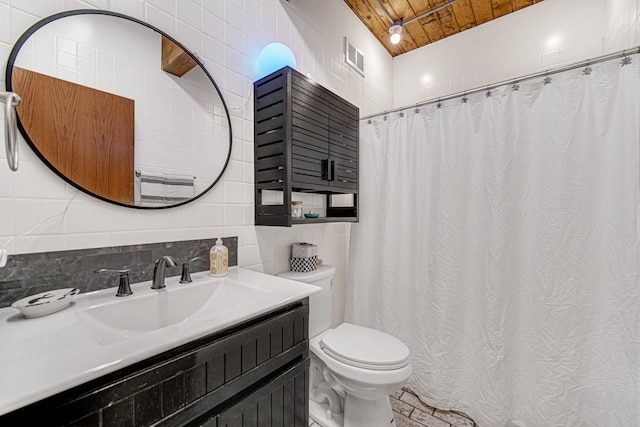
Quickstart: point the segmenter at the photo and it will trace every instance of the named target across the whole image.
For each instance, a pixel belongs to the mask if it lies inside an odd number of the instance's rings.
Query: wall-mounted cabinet
[[[296,224],[315,222],[358,222],[358,128],[359,112],[358,108],[320,85],[289,67],[285,67],[254,83],[254,102],[255,221],[256,225],[290,226]],[[291,217],[292,192],[326,194],[326,215],[316,219],[295,219]],[[268,190],[282,192],[282,202],[276,205],[264,203],[263,192]],[[350,206],[335,205],[333,195],[350,194],[353,201]]]

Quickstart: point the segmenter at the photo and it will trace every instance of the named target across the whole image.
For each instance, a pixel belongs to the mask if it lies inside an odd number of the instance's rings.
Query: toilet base
[[[318,424],[323,427],[343,427],[344,423],[343,414],[332,414],[330,419],[327,417],[329,409],[328,403],[318,403],[311,400],[309,402],[309,413],[310,417]]]
[[[389,398],[388,396],[378,399],[372,400],[364,399],[360,399],[347,394],[345,398],[345,414],[344,427],[362,427],[366,426],[375,427],[396,427],[395,418],[393,414]]]
[[[393,414],[388,396],[374,400],[358,399],[347,394],[345,401],[345,414],[333,414],[331,419],[327,418],[329,408],[327,403],[309,402],[309,412],[310,416],[315,422],[323,427],[396,427],[395,418]]]

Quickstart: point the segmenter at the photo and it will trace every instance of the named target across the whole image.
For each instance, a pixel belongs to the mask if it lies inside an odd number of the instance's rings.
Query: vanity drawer
[[[260,388],[289,372],[294,365],[303,365],[308,358],[308,299],[200,339],[15,411],[0,418],[0,425],[71,425],[94,426],[136,426],[157,425],[176,426],[189,424],[207,414],[218,414]],[[298,386],[295,393],[305,393],[305,406],[307,392]],[[296,396],[297,401],[304,397]]]

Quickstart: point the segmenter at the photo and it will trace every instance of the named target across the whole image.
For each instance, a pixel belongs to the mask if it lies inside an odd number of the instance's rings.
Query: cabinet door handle
[[[326,180],[329,181],[330,179],[329,164],[329,160],[327,159],[321,161],[322,173],[322,180]]]

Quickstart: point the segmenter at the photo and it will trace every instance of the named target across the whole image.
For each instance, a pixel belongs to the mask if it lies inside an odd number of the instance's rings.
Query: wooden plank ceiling
[[[390,35],[388,31],[391,24],[388,18],[375,0],[344,0],[347,4],[383,45],[392,56],[396,56],[445,38],[542,1],[544,0],[459,0],[433,13],[413,21],[403,26],[402,39],[396,46],[389,41]],[[449,0],[379,0],[391,18],[395,21],[406,21],[434,8],[445,4]]]

